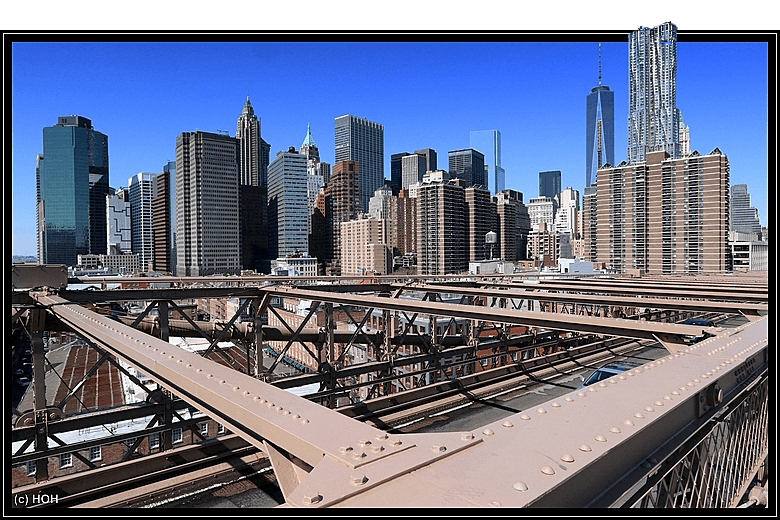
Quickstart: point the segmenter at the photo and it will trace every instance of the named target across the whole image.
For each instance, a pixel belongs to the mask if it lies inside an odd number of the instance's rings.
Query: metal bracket
[[[701,391],[699,392],[697,400],[698,406],[698,410],[697,417],[700,417],[712,408],[718,405],[722,400],[723,396],[723,392],[717,381]]]
[[[55,407],[48,407],[44,410],[34,411],[32,410],[28,411],[17,417],[17,418],[13,426],[17,428],[34,426],[36,422],[36,413],[43,413],[42,417],[45,417],[46,422],[50,422],[63,419],[65,418],[65,414],[62,409]]]

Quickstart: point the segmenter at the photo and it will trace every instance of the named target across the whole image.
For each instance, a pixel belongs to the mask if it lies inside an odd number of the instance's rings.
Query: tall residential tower
[[[644,162],[646,153],[664,150],[672,160],[681,157],[679,134],[679,122],[680,114],[676,106],[677,52],[676,54],[677,28],[672,22],[667,22],[654,28],[641,27],[629,35],[629,102],[627,159],[629,163]]]

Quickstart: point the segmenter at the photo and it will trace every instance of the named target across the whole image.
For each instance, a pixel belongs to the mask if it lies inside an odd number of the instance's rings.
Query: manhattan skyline
[[[108,136],[110,187],[119,188],[140,172],[159,172],[175,155],[176,136],[183,132],[227,130],[234,137],[236,123],[248,96],[261,123],[263,140],[271,144],[271,159],[291,145],[299,150],[309,124],[322,160],[334,164],[334,119],[348,114],[384,125],[384,171],[390,179],[390,154],[433,148],[441,159],[449,151],[468,147],[470,131],[496,129],[502,134],[502,165],[506,172],[506,187],[523,192],[525,201],[538,195],[538,173],[561,169],[561,186],[584,191],[586,164],[586,97],[598,81],[598,43],[602,42],[602,82],[615,93],[615,162],[626,160],[628,103],[628,33],[636,28],[602,34],[578,34],[576,42],[555,42],[556,35],[534,35],[535,42],[393,43],[23,43],[12,43],[12,255],[35,255],[35,157],[43,151],[42,129],[71,113],[91,119],[94,129]],[[767,107],[768,43],[739,42],[740,35],[728,34],[729,42],[710,42],[720,35],[687,35],[679,24],[677,102],[691,133],[691,148],[705,155],[717,147],[729,157],[732,184],[748,183],[752,206],[758,208],[762,225],[767,225]],[[79,63],[100,63],[85,74]],[[480,74],[462,75],[466,65],[474,67]],[[663,22],[647,20],[647,28]]]

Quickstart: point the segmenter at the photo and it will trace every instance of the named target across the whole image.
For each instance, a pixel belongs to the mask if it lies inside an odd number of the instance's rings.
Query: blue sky
[[[301,147],[309,123],[323,161],[334,163],[334,118],[350,113],[385,125],[385,175],[388,179],[391,153],[427,148],[437,150],[440,168],[446,168],[447,151],[469,146],[469,131],[495,129],[501,131],[506,187],[522,191],[526,199],[537,196],[539,171],[562,170],[562,186],[583,190],[585,181],[585,98],[598,81],[598,41],[602,42],[602,81],[615,92],[615,162],[625,159],[628,97],[628,30],[604,34],[520,35],[521,41],[465,41],[483,37],[472,35],[425,36],[425,42],[359,42],[360,35],[342,35],[348,42],[322,43],[269,42],[249,43],[193,42],[106,43],[85,41],[100,36],[87,35],[84,42],[12,43],[11,79],[12,141],[12,254],[35,254],[35,156],[43,152],[42,128],[55,124],[58,116],[76,114],[90,118],[95,129],[108,135],[111,187],[126,186],[128,178],[140,172],[159,172],[167,161],[175,159],[175,139],[180,132],[228,130],[231,136],[248,94],[260,120],[262,137],[271,144],[271,157],[290,146]],[[767,44],[740,42],[741,35],[725,35],[687,36],[679,22],[677,104],[690,128],[692,148],[704,154],[717,147],[730,158],[732,184],[748,183],[752,206],[758,207],[763,226],[767,224],[768,137],[767,132]]]

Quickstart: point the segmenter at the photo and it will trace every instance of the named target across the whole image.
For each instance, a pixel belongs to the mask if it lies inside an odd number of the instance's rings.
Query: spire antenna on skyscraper
[[[599,86],[603,85],[602,84],[602,66],[601,47],[601,43],[599,43],[599,77],[598,75],[599,82]]]

